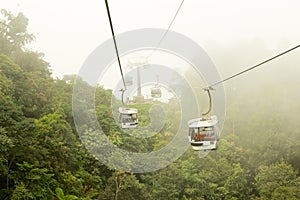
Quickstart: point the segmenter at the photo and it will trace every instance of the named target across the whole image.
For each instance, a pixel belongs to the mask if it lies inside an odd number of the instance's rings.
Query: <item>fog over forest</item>
[[[25,200],[43,199],[60,200],[67,199],[136,200],[178,199],[189,200],[230,200],[300,199],[300,128],[298,115],[300,108],[299,78],[300,48],[264,65],[224,83],[226,94],[226,117],[218,148],[203,156],[189,146],[177,159],[177,150],[181,148],[180,144],[188,144],[189,128],[187,124],[180,124],[184,110],[180,110],[180,99],[173,98],[168,102],[153,101],[135,102],[128,106],[138,109],[138,128],[124,130],[118,120],[112,115],[112,104],[122,106],[121,100],[114,97],[113,92],[100,85],[92,86],[76,75],[66,75],[62,78],[53,78],[50,69],[51,62],[45,62],[43,53],[28,49],[27,45],[34,42],[32,35],[27,31],[28,19],[22,13],[15,15],[3,9],[0,22],[0,199]],[[283,39],[276,48],[270,48],[257,38],[249,41],[239,41],[226,43],[210,42],[204,45],[204,49],[218,68],[222,77],[225,78],[256,64],[296,45],[291,41],[287,42]],[[159,129],[143,128],[149,125],[151,117],[160,124]],[[157,159],[152,159],[152,155],[168,147],[168,154],[158,154]],[[207,96],[201,95],[199,104],[207,105]],[[139,160],[130,155],[145,155]],[[197,108],[197,103],[193,102],[189,108]],[[177,137],[179,131],[184,133],[182,137]],[[149,135],[149,137],[132,137],[141,135]],[[160,169],[155,168],[158,159]],[[121,154],[126,150],[129,154]]]

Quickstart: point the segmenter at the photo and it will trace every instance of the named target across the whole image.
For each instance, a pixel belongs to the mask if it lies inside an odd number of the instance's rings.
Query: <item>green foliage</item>
[[[8,170],[9,170],[7,166],[9,161],[8,162],[9,153],[14,146],[14,144],[11,138],[10,138],[5,134],[7,133],[4,128],[0,127],[0,173],[0,177],[2,177],[8,174]]]
[[[55,189],[56,197],[60,200],[74,200],[79,198],[74,195],[65,195],[62,189],[61,188],[57,188]]]
[[[106,187],[103,193],[100,195],[101,199],[106,199],[108,200],[113,199],[117,200],[118,199],[125,199],[129,200],[140,199],[147,199],[142,195],[144,195],[143,190],[143,184],[141,184],[133,174],[128,174],[118,171],[117,171],[108,179]]]
[[[33,41],[34,37],[32,34],[27,33],[28,20],[24,15],[23,13],[20,13],[16,16],[15,16],[6,10],[2,9],[1,10],[2,18],[0,21],[0,46],[2,47],[0,53],[4,53],[10,56],[12,52],[20,50],[24,47],[24,45]]]
[[[281,186],[277,188],[276,188],[272,195],[271,199],[274,200],[286,200],[284,199],[295,200],[300,199],[300,191],[299,187],[292,186],[284,187],[286,186]]]
[[[14,173],[14,179],[16,186],[16,190],[14,190],[12,197],[14,199],[52,199],[53,194],[51,189],[53,184],[55,184],[55,179],[53,179],[54,174],[49,173],[47,168],[39,168],[35,167],[35,165],[27,163],[28,162],[24,162],[20,164],[17,164],[18,168],[18,173]],[[30,194],[31,197],[27,196]]]
[[[298,196],[299,194],[299,189],[298,191],[294,189],[294,188],[298,186],[299,184],[297,177],[297,173],[293,168],[292,166],[284,162],[278,162],[280,163],[276,163],[269,166],[261,166],[255,178],[257,182],[257,186],[259,191],[260,196],[263,198],[270,199],[271,197],[275,198],[277,196],[281,198],[281,199],[286,195],[290,195],[294,196],[298,192]],[[290,189],[291,193],[288,192]],[[284,197],[287,198],[287,197],[289,196]],[[281,193],[280,195],[278,194]]]

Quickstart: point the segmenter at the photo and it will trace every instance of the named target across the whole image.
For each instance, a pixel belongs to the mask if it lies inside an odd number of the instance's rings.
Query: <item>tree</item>
[[[51,188],[52,188],[56,181],[53,178],[54,174],[49,173],[49,170],[46,168],[41,168],[35,167],[35,165],[34,164],[30,164],[26,162],[21,163],[23,164],[17,164],[18,168],[19,169],[17,174],[14,174],[14,179],[16,186],[12,194],[12,199],[53,199],[53,193]]]
[[[112,176],[108,179],[106,187],[103,194],[99,195],[101,199],[114,200],[118,200],[127,199],[125,200],[146,199],[143,195],[143,184],[140,183],[133,174],[129,174],[119,171],[115,171]]]
[[[299,180],[299,178],[297,178],[297,174],[296,170],[290,165],[282,161],[277,163],[276,163],[269,166],[261,166],[255,178],[257,182],[256,184],[259,192],[260,197],[263,199],[269,199],[277,197],[284,198],[282,197],[287,198],[292,195],[293,196],[298,196],[300,195],[299,190],[295,190],[295,187],[298,187],[300,185]]]
[[[1,11],[2,17],[0,21],[0,54],[3,53],[7,55],[10,55],[23,49],[24,46],[34,40],[34,35],[27,32],[28,20],[23,13],[19,13],[15,16],[3,8]]]
[[[56,188],[55,190],[57,198],[60,200],[74,200],[79,199],[74,195],[65,195],[62,189],[60,188]]]

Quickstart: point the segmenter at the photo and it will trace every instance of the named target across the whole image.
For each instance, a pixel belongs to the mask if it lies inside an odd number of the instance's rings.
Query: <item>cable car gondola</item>
[[[189,131],[188,139],[193,149],[197,151],[205,151],[216,150],[218,146],[220,135],[217,126],[218,121],[217,116],[214,115],[210,117],[205,117],[193,119],[188,121]],[[209,99],[209,108],[207,112],[201,114],[204,116],[208,116],[212,109],[212,101],[210,92],[213,88],[209,87],[204,89],[208,93]]]
[[[156,87],[151,88],[151,97],[156,98],[160,98],[162,94],[161,90],[158,86],[154,86]]]
[[[201,118],[193,119],[188,122],[189,128],[189,141],[193,149],[197,151],[204,150],[213,150],[217,149],[219,141],[219,132],[216,126],[218,122],[217,116],[214,115],[207,119],[205,118]]]
[[[119,110],[119,123],[122,129],[123,128],[136,128],[138,125],[138,120],[137,116],[138,110],[134,108],[128,108],[120,107]]]
[[[159,84],[159,78],[157,74],[157,82],[155,86],[151,88],[151,97],[154,98],[160,98],[162,96],[162,92],[160,88],[158,82]]]
[[[133,78],[130,76],[125,76],[125,82],[126,86],[132,86],[133,84]]]

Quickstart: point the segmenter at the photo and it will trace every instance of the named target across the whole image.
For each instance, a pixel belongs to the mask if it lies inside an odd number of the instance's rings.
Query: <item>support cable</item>
[[[111,30],[113,38],[115,48],[117,56],[117,58],[119,66],[120,72],[121,74],[124,87],[124,89],[121,89],[122,93],[122,101],[124,104],[123,99],[123,94],[125,90],[127,90],[125,81],[123,73],[121,64],[120,59],[119,53],[115,37],[112,21],[109,8],[108,2],[109,1],[105,0],[106,8],[109,20]]]
[[[223,83],[227,81],[245,73],[256,68],[273,60],[296,49],[300,47],[300,45],[298,45],[285,51],[266,60],[262,62],[244,70],[231,76],[227,78],[217,82],[203,89],[208,92],[209,98],[209,110],[207,112],[203,113],[202,114],[202,115],[206,115],[210,113],[212,109],[212,104],[210,90],[214,90],[213,86],[215,86],[221,83]]]
[[[256,68],[273,60],[296,49],[300,47],[300,45],[298,45],[285,51],[266,60],[249,68],[246,69],[227,78],[217,82],[203,89],[209,89],[209,90],[213,89],[213,86],[215,86],[221,83],[225,82],[238,76],[247,72]]]
[[[160,46],[162,42],[165,38],[170,29],[176,18],[184,2],[184,0],[182,0],[177,10],[170,23],[168,27],[161,38],[153,51],[148,55],[146,59],[147,59],[153,55],[159,48],[159,46]]]

